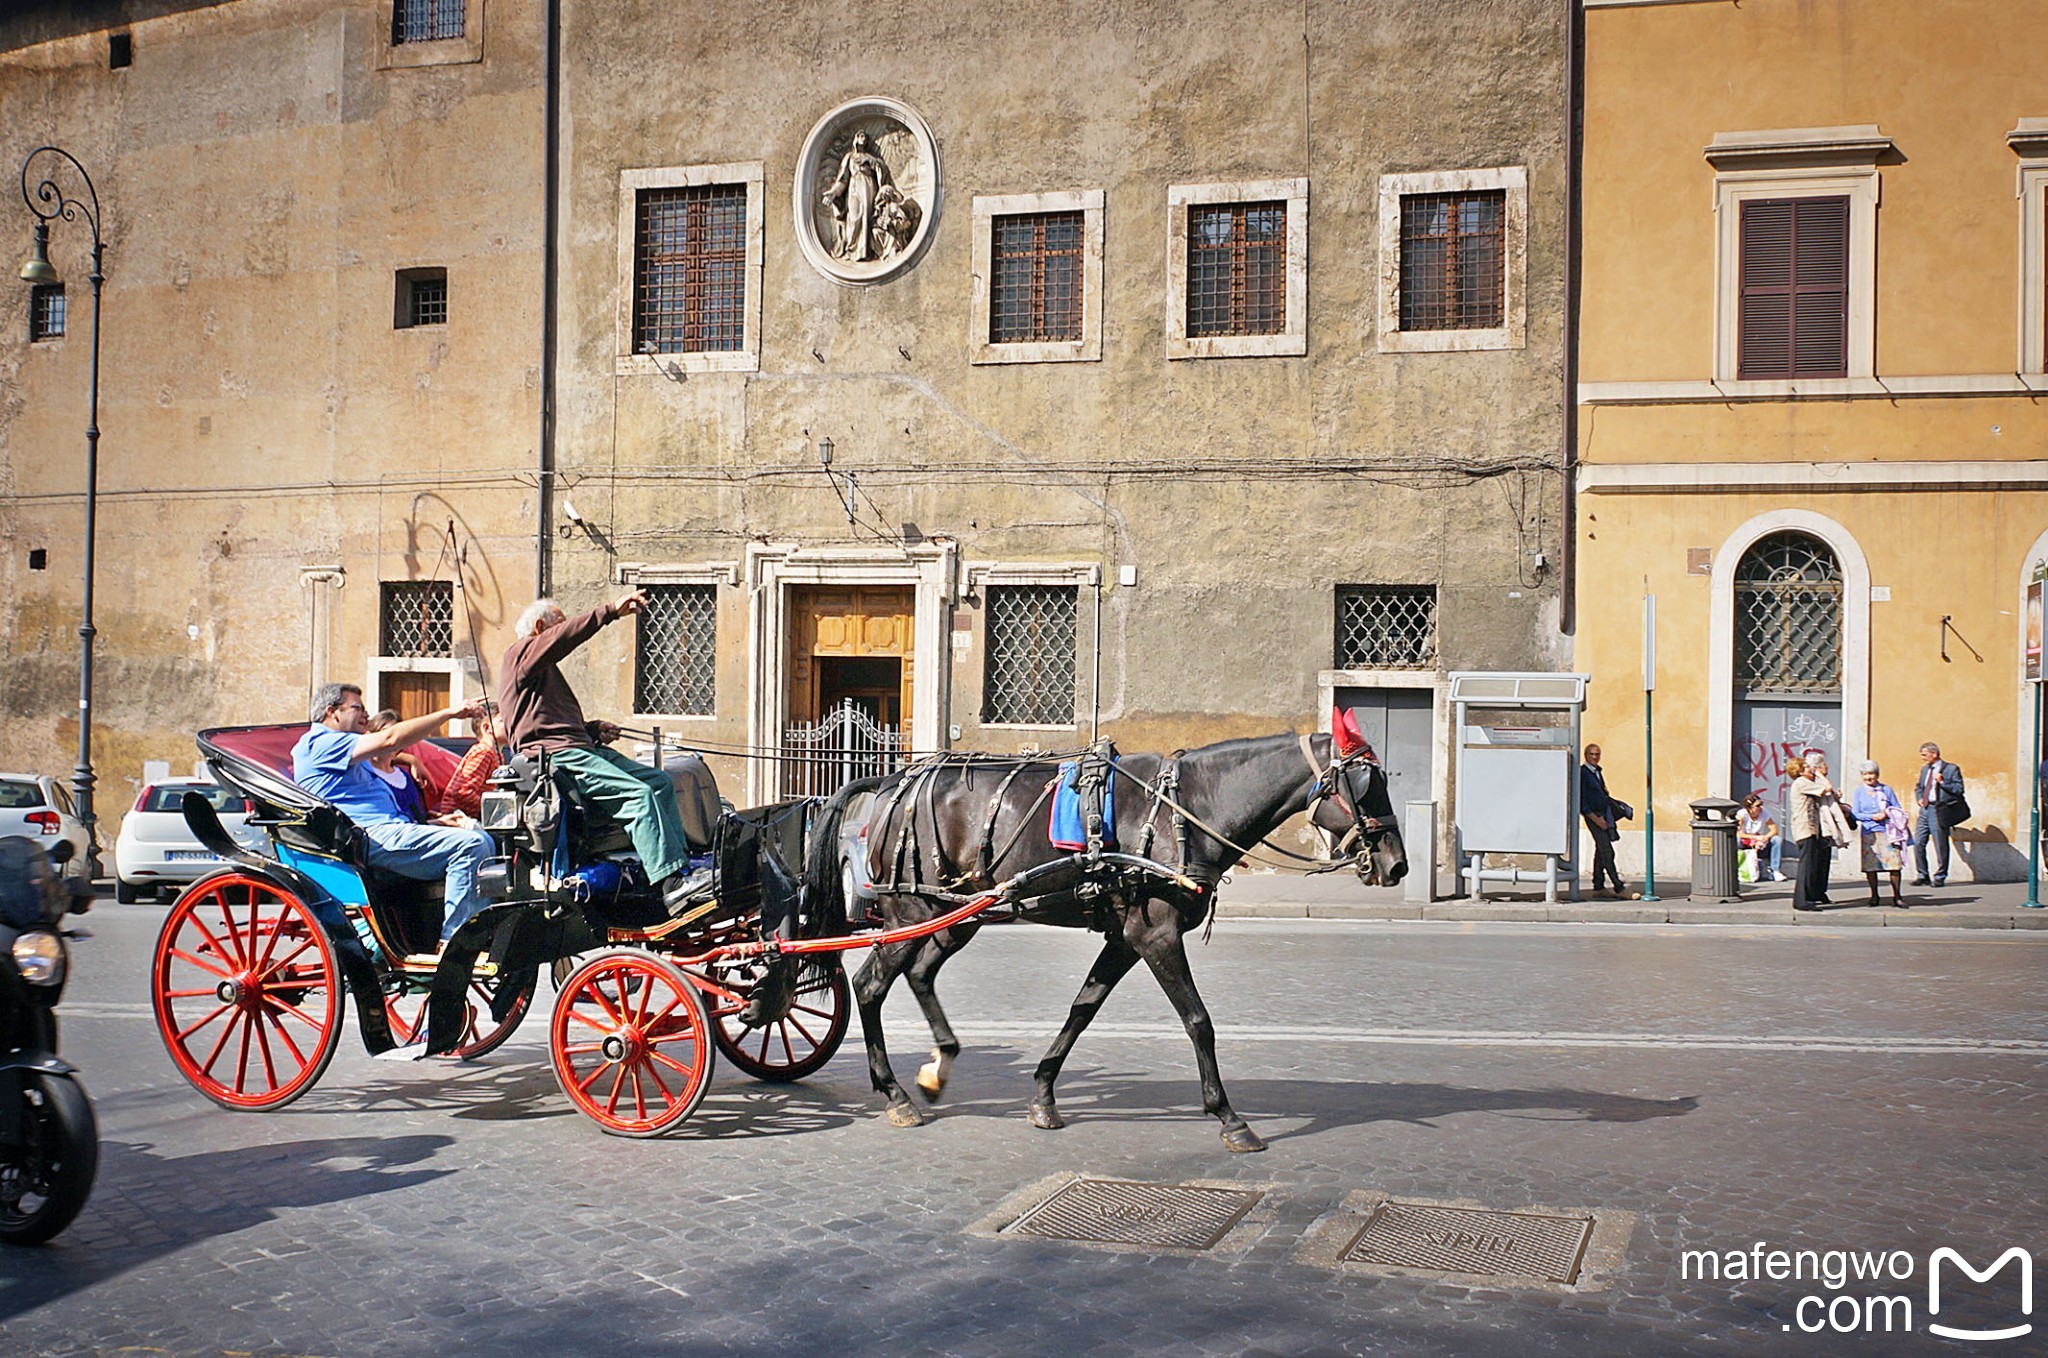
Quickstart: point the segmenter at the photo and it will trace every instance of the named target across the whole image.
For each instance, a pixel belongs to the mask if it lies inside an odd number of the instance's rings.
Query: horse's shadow
[[[0,1322],[197,1243],[236,1233],[275,1220],[280,1210],[325,1205],[409,1187],[455,1172],[426,1164],[454,1138],[425,1134],[308,1139],[172,1156],[146,1144],[102,1140],[94,1191],[78,1220],[47,1247],[7,1250],[8,1275],[0,1290]]]
[[[1536,1121],[1629,1124],[1687,1115],[1700,1105],[1696,1096],[1652,1099],[1557,1086],[1488,1088],[1418,1082],[1280,1079],[1229,1078],[1231,1101],[1241,1114],[1262,1125],[1277,1122],[1297,1124],[1281,1135],[1292,1139],[1385,1122],[1434,1127],[1440,1119],[1468,1113],[1490,1113]],[[1162,1077],[1157,1071],[1070,1066],[1057,1086],[1061,1111],[1070,1117],[1130,1121],[1179,1121],[1202,1117],[1199,1086],[1192,1078]],[[986,1052],[965,1054],[954,1070],[955,1080],[936,1110],[999,1117],[1021,1112],[1031,1093],[1034,1061],[1014,1055]]]

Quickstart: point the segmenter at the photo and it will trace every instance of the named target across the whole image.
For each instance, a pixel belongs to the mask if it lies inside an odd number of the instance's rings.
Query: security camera
[[[581,527],[586,522],[571,500],[565,497],[562,503],[562,511],[567,520],[572,524]]]

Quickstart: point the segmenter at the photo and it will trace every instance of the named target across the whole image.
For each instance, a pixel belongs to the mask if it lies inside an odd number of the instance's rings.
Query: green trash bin
[[[1691,896],[1695,899],[1726,901],[1739,899],[1737,826],[1735,818],[1740,803],[1724,798],[1708,797],[1688,803],[1695,817],[1690,823],[1692,843],[1692,867]]]

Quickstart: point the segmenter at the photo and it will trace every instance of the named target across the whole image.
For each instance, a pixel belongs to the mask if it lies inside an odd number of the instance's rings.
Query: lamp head
[[[834,446],[831,438],[827,437],[820,440],[818,447],[818,453],[821,464],[829,469],[832,462],[833,450]]]
[[[36,225],[31,258],[20,268],[19,276],[23,281],[37,285],[55,284],[60,281],[60,276],[48,260],[48,242],[49,234],[47,221],[39,220]]]

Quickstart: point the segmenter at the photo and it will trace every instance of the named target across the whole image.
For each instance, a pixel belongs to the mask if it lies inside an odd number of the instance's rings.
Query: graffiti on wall
[[[1825,755],[1837,782],[1841,779],[1841,710],[1839,704],[1778,700],[1747,700],[1736,703],[1732,791],[1738,801],[1752,791],[1759,793],[1769,814],[1785,828],[1790,779],[1785,766],[1795,756],[1806,758],[1817,752]]]

